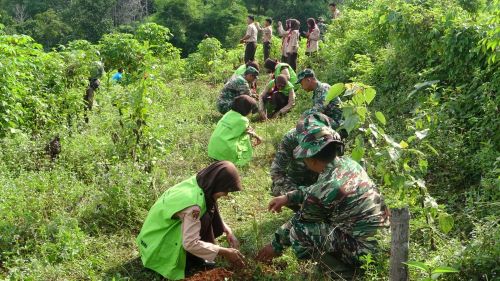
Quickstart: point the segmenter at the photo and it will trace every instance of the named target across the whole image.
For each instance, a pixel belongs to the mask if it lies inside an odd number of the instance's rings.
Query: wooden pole
[[[391,245],[390,268],[390,281],[408,281],[408,271],[407,266],[402,263],[408,261],[409,243],[409,224],[410,216],[408,207],[397,209],[391,209]]]

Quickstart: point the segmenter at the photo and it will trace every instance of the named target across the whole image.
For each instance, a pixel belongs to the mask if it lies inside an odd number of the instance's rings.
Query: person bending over
[[[287,79],[285,75],[281,74],[274,79],[270,81],[264,90],[261,95],[259,108],[262,121],[263,120],[267,120],[268,118],[272,118],[285,115],[287,113],[291,110],[295,103],[295,94],[293,86]]]
[[[369,254],[374,254],[379,246],[375,235],[379,231],[388,227],[389,223],[388,217],[389,213],[382,196],[373,182],[362,167],[355,161],[348,157],[343,155],[344,145],[339,136],[334,130],[327,126],[318,125],[313,123],[307,127],[297,126],[297,130],[301,136],[299,144],[294,151],[294,158],[303,160],[308,169],[319,174],[318,181],[310,186],[300,187],[281,196],[273,198],[269,203],[268,210],[275,212],[280,212],[282,207],[288,205],[299,205],[300,209],[289,221],[276,230],[272,242],[259,251],[257,260],[267,262],[282,254],[286,248],[291,247],[296,256],[300,259],[312,259],[318,261],[324,266],[333,270],[341,263],[352,273],[361,263],[360,257]]]
[[[252,98],[246,95],[236,97],[232,105],[232,109],[223,116],[217,124],[216,128],[212,134],[208,146],[208,153],[209,157],[219,160],[227,160],[232,162],[238,166],[246,165],[252,159],[253,153],[253,145],[257,145],[261,143],[261,139],[249,125],[249,120],[246,116],[250,114],[257,105],[256,101]],[[252,145],[252,138],[256,140]]]
[[[217,202],[219,198],[227,196],[229,192],[242,191],[241,184],[237,168],[231,163],[227,161],[220,161],[212,164],[189,178],[166,190],[154,204],[149,211],[141,230],[136,240],[142,262],[144,266],[157,272],[166,278],[173,280],[183,279],[188,268],[205,261],[213,261],[218,256],[223,256],[235,266],[244,266],[244,256],[238,251],[239,243],[231,229],[224,221],[219,212]],[[226,248],[217,245],[215,239],[223,234],[225,233],[230,247]]]
[[[274,79],[280,75],[282,75],[281,74],[286,76],[287,80],[295,86],[297,82],[297,75],[295,71],[291,68],[289,64],[281,62],[271,59],[267,59],[264,63],[264,67],[267,73],[271,73],[272,75],[272,79]],[[299,87],[298,85],[294,88],[296,89]]]
[[[250,86],[257,78],[259,74],[259,71],[253,67],[250,66],[245,70],[244,75],[240,75],[234,76],[225,84],[217,101],[217,110],[222,114],[224,114],[230,110],[232,106],[233,100],[237,97],[243,95],[252,95],[252,92]],[[255,99],[259,98],[255,95]]]

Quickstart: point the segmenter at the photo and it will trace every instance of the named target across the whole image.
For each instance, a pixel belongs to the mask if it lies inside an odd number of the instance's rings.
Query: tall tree
[[[73,27],[72,39],[85,39],[93,42],[97,42],[103,34],[110,32],[113,27],[112,10],[116,3],[116,0],[73,0],[68,8],[65,12],[65,21]]]

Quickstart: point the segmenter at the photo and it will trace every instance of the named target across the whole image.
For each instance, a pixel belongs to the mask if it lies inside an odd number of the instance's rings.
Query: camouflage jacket
[[[290,204],[302,204],[302,207],[298,214],[298,219],[303,222],[317,222],[326,223],[333,225],[344,233],[348,233],[355,239],[362,239],[370,237],[379,229],[388,226],[388,210],[381,195],[376,187],[362,167],[355,161],[347,157],[340,157],[327,167],[326,171],[320,175],[317,182],[311,186],[298,188],[298,190],[286,193]]]
[[[297,133],[295,127],[285,134],[277,149],[270,171],[271,177],[273,181],[272,193],[275,197],[286,193],[290,191],[295,190],[300,186],[308,186],[316,182],[318,174],[308,170],[302,159],[295,159],[293,156],[293,152],[299,143]]]
[[[235,98],[241,95],[251,95],[249,83],[245,79],[242,75],[236,75],[231,78],[224,86],[218,99],[217,104],[217,108],[220,113],[224,114],[230,110],[234,99]]]
[[[325,106],[324,103],[327,94],[331,86],[329,84],[318,81],[318,85],[314,90],[312,100],[313,102],[312,111],[323,113],[333,119],[336,123],[340,124],[342,117],[342,112],[339,107],[341,102],[338,97],[332,100],[329,104]]]

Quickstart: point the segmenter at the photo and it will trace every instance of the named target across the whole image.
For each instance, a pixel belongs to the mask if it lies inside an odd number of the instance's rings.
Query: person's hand
[[[219,253],[225,258],[235,267],[243,267],[245,266],[244,257],[239,250],[231,248],[220,248]]]
[[[274,198],[270,201],[268,207],[268,211],[275,212],[281,212],[281,208],[287,204],[288,203],[288,199],[286,195],[282,195]]]
[[[259,136],[255,135],[253,137],[253,144],[252,144],[254,147],[260,145],[262,143],[262,139]]]
[[[256,259],[256,260],[261,262],[268,263],[275,257],[279,255],[274,252],[274,251],[271,244],[268,244],[262,248],[258,253]]]
[[[245,40],[241,39],[240,40],[239,42],[241,43],[245,43]]]
[[[231,232],[226,234],[226,238],[231,248],[238,249],[239,249],[240,245],[240,244],[238,240],[235,235]]]

